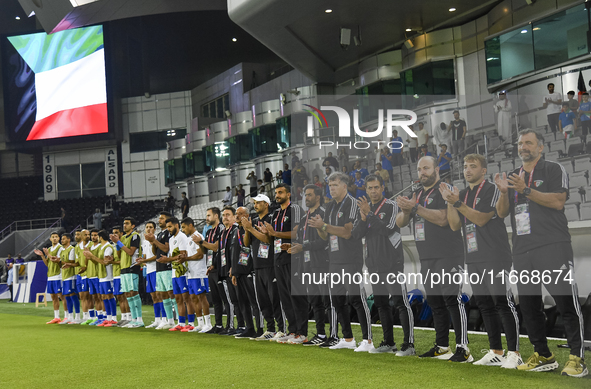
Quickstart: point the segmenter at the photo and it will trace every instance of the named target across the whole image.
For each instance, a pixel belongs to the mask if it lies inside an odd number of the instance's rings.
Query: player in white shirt
[[[562,110],[562,94],[558,92],[555,92],[555,86],[552,82],[547,85],[548,95],[544,96],[543,101],[543,106],[546,110],[547,118],[549,127],[552,132],[555,133],[559,130],[558,121],[559,123],[559,116]]]
[[[188,239],[185,234],[181,233],[178,218],[172,217],[166,220],[166,227],[170,233],[168,257],[163,255],[156,261],[163,263],[171,263],[173,267],[173,291],[178,308],[179,324],[168,331],[177,331],[188,332],[194,328],[195,312],[194,306],[189,294],[186,275],[187,268],[185,264],[178,261],[182,255],[187,255]],[[187,319],[188,325],[184,324]]]
[[[204,333],[212,329],[211,320],[209,310],[209,305],[206,294],[210,292],[209,285],[209,280],[207,274],[207,268],[206,259],[203,252],[197,243],[205,239],[195,228],[193,219],[187,217],[181,221],[181,227],[183,232],[188,238],[188,247],[186,256],[181,256],[180,262],[187,263],[188,269],[188,280],[189,292],[194,305],[197,318],[197,326],[189,332],[200,332]]]
[[[154,245],[147,240],[143,240],[142,245],[142,249],[143,257],[138,259],[138,264],[146,266],[146,292],[151,295],[153,302],[155,321],[145,328],[156,328],[164,321],[166,321],[166,316],[164,313],[164,306],[159,292],[156,291],[156,286],[157,282],[156,277],[156,249]],[[156,226],[155,223],[150,221],[146,223],[145,230],[145,234],[154,234]]]

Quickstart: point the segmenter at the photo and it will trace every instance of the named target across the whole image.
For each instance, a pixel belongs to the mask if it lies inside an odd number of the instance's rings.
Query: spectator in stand
[[[266,192],[270,193],[273,179],[273,175],[270,171],[270,168],[266,168],[266,169],[264,172],[264,179],[266,190]]]
[[[389,174],[389,180],[387,181],[393,181],[393,168],[394,156],[390,151],[390,150],[386,145],[381,151],[381,161],[376,164],[380,164],[383,169]]]
[[[425,144],[429,144],[429,139],[430,137],[428,132],[424,127],[424,122],[419,122],[418,125],[419,130],[416,132],[417,136],[417,140],[418,144],[422,145]]]
[[[420,147],[420,150],[418,158],[420,159],[421,158],[425,156],[432,156],[432,153],[428,151],[428,147],[426,144],[422,144]]]
[[[439,152],[442,144],[450,145],[452,137],[451,136],[451,132],[448,128],[446,124],[447,123],[441,122],[439,126],[434,132],[433,141],[436,146],[439,147]]]
[[[266,192],[266,188],[261,179],[258,179],[257,181],[258,189],[258,193],[261,194],[265,194]]]
[[[293,185],[294,185],[296,189],[296,193],[298,193],[297,190],[304,187],[304,180],[309,180],[309,177],[307,175],[306,169],[302,166],[301,161],[297,161],[299,162],[296,162],[295,168],[293,172]]]
[[[22,260],[22,255],[20,252],[15,260],[15,263],[20,264],[20,263],[24,263],[25,262],[23,258]]]
[[[324,185],[325,189],[325,203],[326,203],[332,199],[329,188],[329,177],[334,171],[334,167],[330,166],[326,166],[325,169]],[[345,169],[345,166],[343,166],[342,169]]]
[[[348,169],[349,160],[349,156],[346,148],[341,148],[339,149],[338,150],[338,157],[339,165],[341,168],[342,169],[344,167]]]
[[[579,107],[579,111],[578,111],[580,119],[582,130],[583,142],[586,143],[586,138],[591,129],[591,121],[590,117],[591,113],[591,101],[589,101],[589,95],[586,91],[582,95],[582,101]]]
[[[349,174],[349,175],[354,181],[355,176],[355,172],[359,171],[361,175],[361,179],[362,177],[364,179],[369,173],[366,168],[361,168],[361,162],[362,161],[359,160],[355,161],[353,168]]]
[[[511,132],[512,128],[511,123],[511,115],[512,107],[511,103],[507,97],[505,91],[501,91],[499,94],[499,99],[493,106],[495,113],[497,113],[497,124],[498,134],[500,138],[504,141],[511,140]]]
[[[293,151],[289,154],[292,156],[291,165],[294,166],[295,166],[298,161],[300,161],[299,157],[298,157],[296,152],[294,151]]]
[[[386,170],[383,167],[381,163],[377,163],[376,166],[376,171],[375,173],[381,177],[383,181],[385,186],[388,187],[388,184],[390,180],[390,173]]]
[[[562,96],[560,93],[554,91],[554,84],[552,83],[547,84],[548,94],[544,97],[543,108],[546,108],[546,112],[547,116],[548,124],[552,132],[555,133],[558,131],[559,116],[561,112]]]
[[[237,188],[236,187],[237,206],[237,207],[241,207],[244,206],[245,195],[245,191],[242,184],[239,184]]]
[[[579,108],[579,103],[577,99],[575,99],[575,92],[571,90],[567,94],[569,107],[570,111],[576,114]]]
[[[348,175],[349,173],[349,169],[348,171],[347,166],[342,166],[341,168],[341,172],[343,172],[343,173]]]
[[[452,155],[448,152],[447,151],[447,145],[442,143],[441,148],[441,153],[439,154],[437,162],[439,167],[439,171],[440,177],[445,178],[449,181],[449,177],[444,177],[450,170],[450,162],[452,158]]]
[[[454,119],[450,123],[447,130],[450,130],[452,135],[452,148],[451,153],[458,154],[462,153],[465,147],[465,138],[467,130],[467,126],[465,121],[460,118],[460,114],[458,110],[453,110]]]
[[[282,178],[284,184],[292,186],[291,171],[288,164],[284,164],[284,169],[282,173]]]
[[[97,208],[96,207],[95,212],[93,215],[93,224],[95,229],[101,230],[102,228],[102,213],[101,213],[99,208]]]
[[[322,182],[320,180],[318,175],[314,175],[313,179],[314,181],[313,183],[314,185],[320,187],[318,188],[323,188],[324,186]]]
[[[393,130],[392,137],[390,141],[391,143],[391,151],[393,158],[391,162],[392,167],[399,166],[403,164],[403,150],[404,146],[402,138],[398,136],[398,132],[395,130]],[[382,161],[379,162],[382,163]]]
[[[329,152],[327,157],[325,158],[323,162],[323,166],[333,166],[337,171],[339,168],[339,163],[335,157],[334,158],[332,152]]]
[[[181,205],[182,217],[183,219],[187,217],[188,217],[190,205],[189,206],[189,201],[187,197],[186,192],[182,192],[182,200]]]
[[[60,209],[61,213],[61,218],[62,228],[63,226],[66,231],[69,231],[69,226],[70,228],[68,216],[66,211],[63,207]]]
[[[231,206],[233,197],[231,189],[228,185],[226,188],[226,194],[225,192],[222,202],[224,207],[225,206]]]
[[[409,146],[409,152],[412,163],[417,161],[417,156],[418,152],[417,147],[418,149],[418,138],[407,137],[407,142]],[[411,131],[414,131],[414,125],[410,125],[408,126]]]
[[[367,196],[366,191],[365,180],[361,177],[361,173],[358,171],[356,171],[354,185],[356,189],[356,198],[359,199],[362,197]]]
[[[113,214],[113,215],[118,222],[119,214],[119,202],[118,202],[116,197],[114,196],[113,195],[111,202],[111,207]]]
[[[257,185],[257,177],[254,171],[251,171],[247,177],[245,178],[249,180],[250,191],[250,195],[252,199],[253,198],[256,197],[259,185]]]
[[[277,183],[278,184],[283,183],[283,171],[281,170],[279,170],[276,174],[275,178]]]
[[[570,106],[568,102],[564,102],[562,105],[563,112],[559,116],[559,129],[561,134],[563,134],[564,138],[567,139],[571,138],[573,135],[575,127],[574,122],[576,119],[576,114],[570,111]]]
[[[207,223],[205,223],[202,234],[202,236],[206,236],[208,230],[209,230],[213,227]]]
[[[174,215],[175,203],[175,199],[172,195],[170,191],[169,190],[166,200],[166,205],[167,211],[173,215]]]

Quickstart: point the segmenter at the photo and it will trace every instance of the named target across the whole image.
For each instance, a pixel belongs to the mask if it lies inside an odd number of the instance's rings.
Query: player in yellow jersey
[[[35,250],[35,253],[41,257],[44,263],[48,268],[47,292],[51,295],[54,311],[54,319],[46,323],[48,324],[54,324],[62,322],[59,317],[59,300],[62,296],[61,274],[59,256],[61,254],[62,246],[59,242],[61,238],[57,232],[52,232],[50,239],[52,245],[49,249],[44,247],[43,251],[39,250]],[[67,308],[66,302],[64,298],[64,313],[66,316]],[[57,256],[59,259],[51,259]]]

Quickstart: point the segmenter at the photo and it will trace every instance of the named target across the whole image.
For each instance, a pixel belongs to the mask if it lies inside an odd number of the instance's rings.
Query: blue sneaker
[[[98,320],[97,320],[93,322],[90,324],[88,325],[95,326],[96,326],[102,323],[103,323],[104,320],[102,319]]]

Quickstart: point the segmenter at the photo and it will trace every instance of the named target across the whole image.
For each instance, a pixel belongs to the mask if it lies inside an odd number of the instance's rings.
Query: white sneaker
[[[278,339],[283,337],[287,335],[283,332],[279,331],[277,332],[276,332],[274,336],[270,339],[269,340],[269,341],[276,342],[277,340]]]
[[[155,321],[153,322],[149,325],[144,328],[157,328],[160,324],[161,323]]]
[[[293,338],[287,341],[287,343],[292,344],[302,344],[307,341],[307,337],[303,335],[298,335]]]
[[[71,321],[69,319],[65,318],[60,322],[58,324],[62,325],[69,324]]]
[[[505,355],[500,355],[496,354],[493,350],[482,350],[483,353],[487,353],[481,359],[473,363],[474,365],[491,366],[501,366],[505,363],[506,359]]]
[[[359,343],[358,347],[353,351],[358,352],[370,352],[375,349],[373,342],[371,343],[368,342],[368,340],[363,340],[363,341]]]
[[[254,339],[254,340],[259,341],[267,341],[271,339],[275,336],[275,334],[277,333],[273,332],[266,331],[260,336]]]
[[[132,320],[133,321],[131,321],[127,324],[122,327],[123,328],[135,328],[136,322]]]
[[[213,326],[206,324],[205,324],[203,328],[198,332],[201,333],[206,333],[212,329],[213,327]]]
[[[507,355],[506,356],[505,361],[501,366],[501,368],[512,369],[517,369],[517,367],[524,364],[524,363],[521,356],[515,352],[513,351],[508,351]]]
[[[193,328],[197,331],[195,331],[192,330],[188,332],[199,332],[203,327],[204,329],[205,324],[202,325],[193,326],[195,327]]]
[[[199,327],[193,327],[192,329],[187,332],[197,332],[201,331],[201,328]]]
[[[155,328],[158,330],[168,330],[176,326],[173,324],[167,323],[169,322],[163,322],[165,323],[161,323],[158,327]]]
[[[334,349],[332,350],[341,349],[356,349],[357,346],[354,337],[351,341],[347,341],[343,338],[341,338],[337,344],[333,346],[329,347],[329,349]]]
[[[296,335],[292,333],[291,333],[277,339],[276,340],[277,343],[287,343],[291,340],[295,339],[296,337]]]

